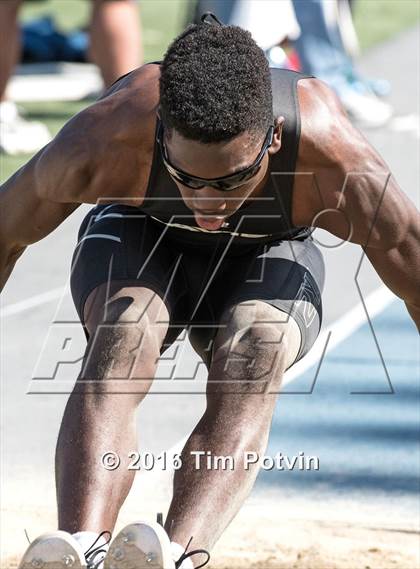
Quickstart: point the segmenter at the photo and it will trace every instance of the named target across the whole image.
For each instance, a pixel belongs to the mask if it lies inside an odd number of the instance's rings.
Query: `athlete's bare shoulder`
[[[126,94],[130,91],[137,91],[138,94],[142,93],[144,95],[141,99],[137,99],[137,102],[141,103],[142,107],[149,105],[156,105],[157,100],[156,98],[158,91],[158,83],[160,76],[160,63],[148,63],[124,75],[113,83],[102,95],[99,100],[104,100],[117,93]]]
[[[49,200],[58,201],[76,201],[80,203],[93,203],[116,200],[137,205],[141,205],[147,185],[153,155],[156,114],[159,98],[159,65],[145,65],[117,81],[99,100],[76,115],[64,126],[44,156],[44,169],[46,173],[54,162],[66,162],[68,168],[81,170],[80,183],[68,189],[69,195],[63,195],[63,188],[50,188]]]
[[[315,78],[306,78],[298,82],[298,95],[301,119],[301,132],[299,152],[299,164],[308,168],[323,164],[341,164],[347,160],[350,143],[354,137],[363,140],[361,133],[354,128],[335,93],[323,82]]]
[[[298,81],[298,96],[301,120],[301,131],[297,164],[296,169],[297,173],[293,201],[294,220],[296,224],[306,224],[322,209],[338,201],[347,177],[353,171],[374,171],[383,168],[383,162],[359,130],[354,127],[335,93],[323,82],[314,78],[306,78]]]

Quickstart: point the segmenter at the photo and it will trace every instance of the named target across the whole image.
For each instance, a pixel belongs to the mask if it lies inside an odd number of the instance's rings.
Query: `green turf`
[[[420,17],[420,0],[356,0],[355,11],[355,22],[361,46],[365,49],[396,34],[419,21]],[[183,27],[187,19],[187,15],[194,5],[188,0],[141,0],[139,7],[142,23],[145,60],[148,61],[160,58],[163,54],[167,45]],[[21,17],[25,20],[51,13],[61,28],[66,29],[86,26],[90,9],[90,2],[86,0],[49,0],[25,2]],[[28,118],[41,119],[50,129],[52,133],[56,133],[63,123],[84,106],[87,102],[73,103],[29,103],[22,105],[28,113]],[[7,179],[28,157],[0,157],[0,181]]]
[[[354,19],[362,51],[394,36],[403,30],[418,23],[420,19],[420,0],[356,0]]]

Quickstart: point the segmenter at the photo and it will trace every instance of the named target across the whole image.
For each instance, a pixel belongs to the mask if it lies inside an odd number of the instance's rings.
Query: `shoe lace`
[[[27,531],[26,528],[24,530],[25,536],[29,544],[31,544],[31,540],[30,539]]]
[[[107,549],[106,546],[111,542],[112,536],[111,531],[106,530],[101,532],[93,543],[84,554],[86,560],[88,564],[88,569],[97,569],[103,561],[103,557],[97,561],[95,561],[96,556],[101,553],[107,553]],[[100,545],[97,545],[102,538],[105,538],[105,542]]]
[[[193,537],[191,537],[186,547],[184,552],[181,556],[175,563],[175,565],[176,569],[180,568],[183,561],[193,556],[198,554],[202,554],[207,555],[207,559],[200,565],[195,568],[199,569],[203,567],[208,564],[210,560],[210,556],[209,552],[203,549],[198,549],[188,552],[188,549],[193,539]]]

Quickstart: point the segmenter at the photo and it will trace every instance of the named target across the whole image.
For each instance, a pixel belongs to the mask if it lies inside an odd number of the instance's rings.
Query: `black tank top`
[[[229,243],[229,250],[258,245],[283,240],[306,239],[311,232],[310,228],[293,226],[291,219],[294,178],[300,135],[300,116],[297,95],[297,81],[308,76],[292,71],[272,68],[271,72],[273,100],[273,117],[285,117],[282,134],[282,146],[280,151],[270,157],[269,167],[270,175],[260,195],[245,203],[231,216],[227,219],[228,226],[215,231],[206,230],[197,226],[193,214],[184,203],[177,187],[163,164],[157,140],[155,138],[153,160],[145,200],[139,209],[149,215],[157,224],[166,225],[167,235],[178,244],[194,248],[219,246]]]

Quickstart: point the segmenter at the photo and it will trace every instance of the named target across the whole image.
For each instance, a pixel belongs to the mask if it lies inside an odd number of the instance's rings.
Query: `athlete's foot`
[[[210,557],[208,553],[203,550],[185,551],[180,558],[174,560],[170,541],[165,529],[157,523],[136,522],[125,527],[115,538],[112,542],[104,563],[104,569],[182,569],[186,566],[182,564],[196,554],[202,554],[207,556],[205,562],[195,568],[204,567],[208,562]]]
[[[28,548],[23,557],[18,569],[39,569],[43,568],[47,569],[87,569],[87,564],[85,558],[84,553],[77,542],[70,534],[61,531],[45,534],[37,538]]]

